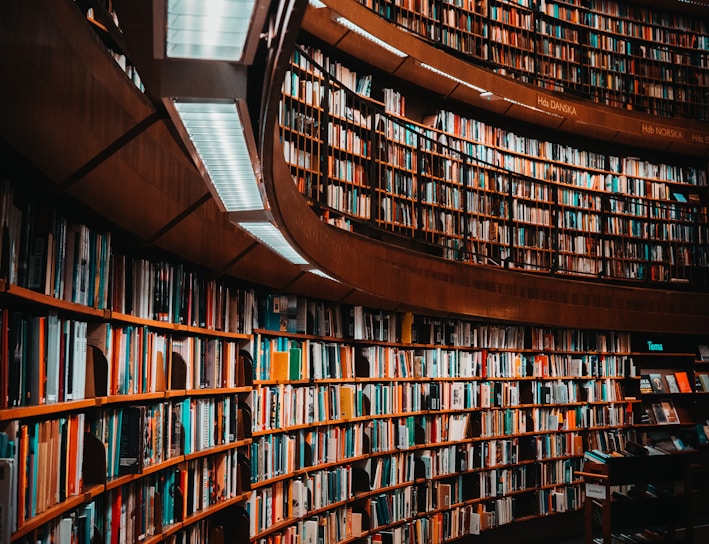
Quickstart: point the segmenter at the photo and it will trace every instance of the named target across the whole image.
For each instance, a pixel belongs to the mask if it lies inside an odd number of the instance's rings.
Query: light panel
[[[174,105],[183,124],[225,209],[230,212],[262,210],[264,206],[246,139],[244,127],[235,102],[200,102],[174,101]]]
[[[166,57],[209,60],[236,61],[241,60],[246,40],[251,23],[256,0],[167,0]]]
[[[238,226],[246,231],[261,242],[287,260],[296,265],[308,265],[308,262],[302,257],[296,251],[285,238],[278,228],[273,224],[269,222],[239,222]]]
[[[407,54],[384,41],[378,38],[344,17],[338,15],[335,19],[337,23],[360,35],[370,41],[376,44],[380,47],[400,57],[406,57]]]
[[[432,72],[447,78],[455,82],[470,88],[481,93],[485,93],[489,91],[487,91],[470,83],[463,80],[436,68],[430,65],[424,63],[420,63],[421,67],[422,67]]]
[[[309,270],[310,273],[337,283],[341,283],[339,281],[322,271],[318,269],[314,268]]]

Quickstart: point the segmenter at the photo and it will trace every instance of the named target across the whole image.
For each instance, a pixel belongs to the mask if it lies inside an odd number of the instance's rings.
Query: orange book
[[[289,351],[273,351],[271,355],[271,379],[277,381],[287,381],[289,378]]]
[[[675,372],[675,376],[680,393],[691,393],[692,391],[691,385],[689,381],[687,373],[684,371]]]
[[[25,501],[27,491],[29,466],[28,466],[29,442],[28,428],[26,424],[20,427],[19,450],[19,463],[18,470],[19,474],[18,487],[18,503],[17,507],[18,523],[18,528],[23,526],[26,520]]]
[[[74,496],[80,491],[75,488],[76,474],[76,469],[77,465],[76,461],[77,453],[77,444],[78,438],[76,434],[77,421],[72,417],[67,418],[67,426],[66,430],[67,434],[68,453],[67,460],[67,483],[67,496]]]
[[[340,388],[340,414],[342,419],[347,420],[352,419],[355,415],[355,388],[351,385],[342,385]],[[399,388],[398,392],[401,396],[401,391]],[[401,399],[399,399],[400,404],[401,406]]]

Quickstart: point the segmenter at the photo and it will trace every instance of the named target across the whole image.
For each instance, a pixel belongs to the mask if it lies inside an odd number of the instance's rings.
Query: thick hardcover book
[[[144,438],[144,429],[146,409],[144,406],[130,406],[124,409],[122,418],[119,463],[119,475],[141,473],[143,468]]]

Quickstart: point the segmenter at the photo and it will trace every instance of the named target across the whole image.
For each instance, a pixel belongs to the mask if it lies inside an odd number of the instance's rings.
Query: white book
[[[60,363],[61,338],[60,331],[60,321],[56,313],[50,313],[47,318],[47,340],[46,363],[46,373],[47,377],[46,386],[46,403],[55,403],[59,401]]]
[[[310,519],[303,523],[303,527],[302,544],[316,544],[318,540],[318,521]]]
[[[84,398],[85,390],[86,358],[86,351],[87,345],[86,340],[87,322],[74,322],[72,327],[73,331],[73,350],[71,362],[72,366],[72,382],[71,387],[73,400],[80,400]]]
[[[464,388],[465,384],[462,382],[454,382],[451,386],[451,403],[450,405],[452,410],[460,410],[464,409]]]
[[[292,486],[292,516],[295,518],[302,518],[307,513],[306,488],[302,480],[294,480]]]
[[[57,538],[56,540],[57,544],[71,544],[72,540],[72,518],[67,517],[62,519],[57,527]],[[125,517],[126,516],[122,515],[121,524],[123,527],[124,523]],[[126,533],[123,530],[122,533]]]
[[[73,354],[71,341],[65,342],[64,357],[66,362],[64,370],[64,399],[60,399],[60,401],[68,401],[73,400],[73,381],[70,383],[69,376],[69,371],[72,367],[72,360]],[[69,339],[73,338],[74,332],[72,322],[68,320],[62,322],[63,332],[65,338]]]

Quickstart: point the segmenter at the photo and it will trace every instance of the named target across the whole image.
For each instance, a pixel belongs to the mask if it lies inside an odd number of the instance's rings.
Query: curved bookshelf
[[[637,145],[641,141],[643,147],[706,156],[709,132],[705,124],[692,119],[676,120],[594,103],[578,98],[571,93],[560,93],[517,81],[509,77],[493,73],[489,66],[476,66],[467,59],[443,50],[439,44],[423,40],[414,33],[400,29],[376,13],[353,0],[339,2],[325,8],[309,8],[303,20],[302,29],[331,45],[384,71],[415,85],[425,82],[427,88],[441,96],[539,125],[620,144]],[[338,15],[354,22],[365,31],[395,47],[403,53],[403,57],[376,47],[360,34],[337,23]],[[516,4],[501,1],[494,3],[507,5],[514,9],[524,9]]]
[[[426,116],[423,123],[391,113],[391,106],[371,99],[366,87],[369,76],[361,76],[314,48],[304,47],[294,51],[291,69],[286,73],[278,119],[286,158],[300,191],[324,221],[377,238],[381,230],[420,250],[452,260],[507,268],[618,281],[641,280],[650,285],[685,281],[701,291],[708,261],[701,244],[709,230],[699,195],[706,189],[706,169],[690,165],[655,163],[626,155],[603,154],[522,135],[444,110]],[[308,165],[321,162],[322,174],[309,170]]]
[[[706,60],[709,50],[709,28],[682,4],[669,2],[648,7],[633,3],[544,0],[537,2],[498,0],[452,4],[445,2],[428,2],[415,7],[385,0],[360,0],[361,4],[388,21],[451,53],[494,72],[544,89],[571,94],[614,107],[668,117],[709,120],[706,99],[700,90],[707,82]]]
[[[3,461],[14,460],[5,479],[14,491],[3,495],[3,523],[8,523],[12,542],[23,542],[71,531],[84,539],[91,526],[156,542],[180,531],[204,530],[202,520],[213,513],[246,502],[248,486],[248,451],[251,445],[251,421],[248,407],[252,378],[246,350],[252,341],[247,288],[231,292],[226,285],[192,283],[182,279],[180,267],[171,270],[172,281],[161,284],[157,271],[167,264],[141,260],[141,271],[110,268],[101,266],[115,255],[109,245],[100,253],[102,234],[83,226],[75,230],[77,239],[66,242],[55,230],[48,234],[28,215],[26,240],[44,240],[51,256],[58,247],[86,248],[79,259],[45,258],[46,284],[28,288],[12,283],[29,281],[21,274],[11,276],[0,291],[1,365],[0,429],[3,440]],[[167,295],[183,289],[202,304],[164,312]],[[137,289],[124,298],[83,292],[78,286],[108,283],[109,275],[113,294],[124,293],[128,284]],[[133,516],[125,528],[120,522],[121,502],[127,510],[144,509],[144,516]],[[18,269],[30,268],[26,254],[9,252]],[[123,303],[142,311],[142,318],[112,310]],[[57,236],[57,246],[52,246],[52,232]],[[148,276],[157,280],[140,284]],[[192,349],[179,348],[187,342]]]
[[[259,461],[252,466],[252,540],[306,536],[314,529],[303,524],[310,519],[327,526],[335,515],[337,540],[348,542],[387,531],[407,531],[419,522],[425,538],[433,538],[437,517],[463,508],[484,516],[494,511],[501,517],[487,519],[487,528],[578,509],[582,502],[581,482],[570,477],[580,466],[584,444],[603,444],[604,449],[620,447],[608,439],[621,440],[632,428],[629,408],[639,401],[624,397],[621,385],[634,380],[634,365],[629,361],[630,335],[624,334],[459,323],[448,324],[449,330],[468,331],[469,345],[402,343],[398,336],[405,333],[395,315],[374,310],[341,308],[342,313],[357,316],[350,331],[371,330],[357,322],[385,318],[390,325],[387,342],[346,336],[326,339],[336,353],[350,353],[354,346],[354,367],[343,366],[343,376],[333,379],[326,364],[321,374],[313,371],[321,362],[310,359],[310,346],[318,353],[317,336],[258,327],[254,390],[254,422],[251,458]],[[410,336],[423,339],[429,323],[412,315]],[[521,360],[512,370],[497,369],[497,359]],[[558,371],[568,367],[568,354],[576,356],[575,370],[561,376]],[[327,480],[328,490],[341,489],[332,496],[323,490],[318,504],[313,497]],[[455,364],[460,353],[471,354],[470,367]],[[472,359],[474,353],[488,353],[490,363]],[[287,306],[295,316],[305,301],[298,300],[298,308]],[[308,489],[305,507],[300,504],[304,486]],[[576,398],[581,389],[588,392],[588,398]],[[300,407],[313,406],[310,417]]]
[[[696,296],[690,296],[674,291],[659,299],[642,289],[628,289],[555,278],[533,277],[523,274],[480,268],[471,271],[459,264],[419,254],[413,256],[409,249],[344,232],[326,225],[310,211],[292,178],[289,166],[280,156],[282,147],[278,133],[278,107],[284,75],[297,38],[292,34],[277,53],[279,71],[274,72],[269,90],[265,93],[260,156],[268,158],[262,162],[266,189],[274,216],[285,233],[311,263],[332,277],[348,285],[356,285],[375,296],[386,298],[387,293],[400,292],[400,303],[411,308],[427,308],[447,314],[487,315],[492,318],[513,319],[524,322],[593,326],[591,322],[605,322],[620,329],[630,326],[652,330],[661,322],[690,333],[699,323],[698,319],[685,319],[694,311],[702,312]],[[518,295],[529,301],[522,306],[514,302]],[[669,302],[675,297],[685,300],[681,303]],[[571,311],[578,303],[584,311]],[[668,319],[659,318],[662,314],[674,316]],[[323,28],[328,28],[329,23],[323,21]],[[389,58],[387,54],[379,56],[384,60]]]

